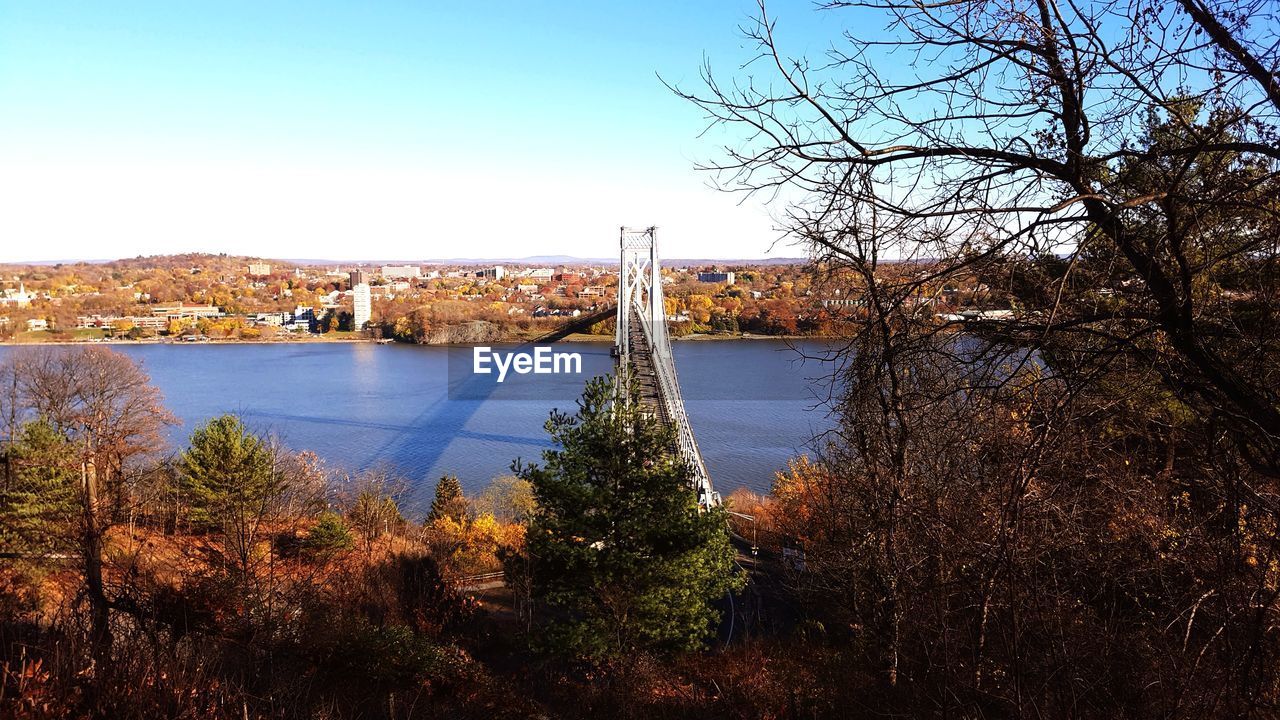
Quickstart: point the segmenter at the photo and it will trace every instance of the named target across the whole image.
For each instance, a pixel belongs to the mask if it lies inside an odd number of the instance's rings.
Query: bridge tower
[[[691,469],[699,504],[704,507],[719,505],[720,499],[712,485],[687,416],[676,373],[668,331],[655,226],[640,230],[622,227],[620,233],[621,259],[619,279],[615,344],[619,382],[638,384],[642,401],[655,415],[675,429],[677,450]]]

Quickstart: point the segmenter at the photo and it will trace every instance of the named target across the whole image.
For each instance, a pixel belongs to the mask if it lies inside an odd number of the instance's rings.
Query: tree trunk
[[[103,534],[100,516],[98,482],[96,468],[92,462],[84,462],[82,466],[82,500],[83,518],[81,541],[87,596],[90,607],[90,638],[95,664],[100,667],[109,661],[112,641],[110,624],[109,603],[105,592],[103,576]]]

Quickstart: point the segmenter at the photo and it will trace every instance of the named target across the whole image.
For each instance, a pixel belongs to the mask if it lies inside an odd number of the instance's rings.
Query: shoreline
[[[337,338],[306,337],[283,339],[212,339],[194,342],[157,338],[126,340],[88,339],[51,339],[34,341],[0,340],[0,347],[27,347],[59,345],[102,345],[106,346],[137,345],[189,345],[194,346],[217,345],[262,345],[369,344],[403,345],[413,347],[468,347],[479,343],[458,343],[416,344],[365,338],[343,337]],[[836,339],[831,336],[810,335],[713,334],[696,333],[671,338],[671,342],[708,342],[773,340],[780,341],[824,340]],[[613,336],[573,333],[556,342],[603,343],[613,343]],[[505,344],[529,343],[532,338],[509,337],[491,342]]]

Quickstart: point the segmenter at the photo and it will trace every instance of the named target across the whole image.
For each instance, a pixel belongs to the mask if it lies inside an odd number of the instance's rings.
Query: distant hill
[[[14,266],[48,266],[84,264],[105,264],[117,261],[114,259],[68,259],[64,260],[43,260],[21,261],[5,262],[0,260],[0,264]]]
[[[566,255],[537,255],[518,258],[451,258],[406,260],[402,259],[340,260],[311,258],[262,258],[264,262],[300,266],[377,266],[389,264],[456,265],[482,265],[505,264],[524,266],[607,266],[619,264],[619,258],[584,258]],[[234,256],[191,253],[187,254],[111,259],[72,259],[5,262],[0,259],[0,266],[51,266],[60,265],[153,262],[176,261],[193,264],[206,260],[218,259],[223,262],[246,262],[257,258],[246,256]],[[663,258],[663,266],[749,266],[805,264],[810,261],[804,258],[758,258],[754,259],[686,258]]]
[[[300,265],[343,265],[360,264],[373,266],[385,264],[464,265],[481,265],[506,264],[532,266],[618,265],[619,258],[586,258],[564,255],[540,255],[514,258],[444,258],[417,260],[350,260],[346,261],[295,259],[289,259],[282,261]],[[662,258],[662,264],[667,266],[702,265],[787,265],[804,264],[810,261],[804,258],[766,258],[744,259],[694,258]]]

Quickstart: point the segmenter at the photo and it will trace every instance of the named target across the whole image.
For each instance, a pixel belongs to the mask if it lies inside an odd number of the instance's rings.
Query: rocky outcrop
[[[482,321],[473,321],[434,329],[428,332],[422,341],[423,344],[436,345],[470,344],[501,341],[504,336],[503,331],[493,323]]]

